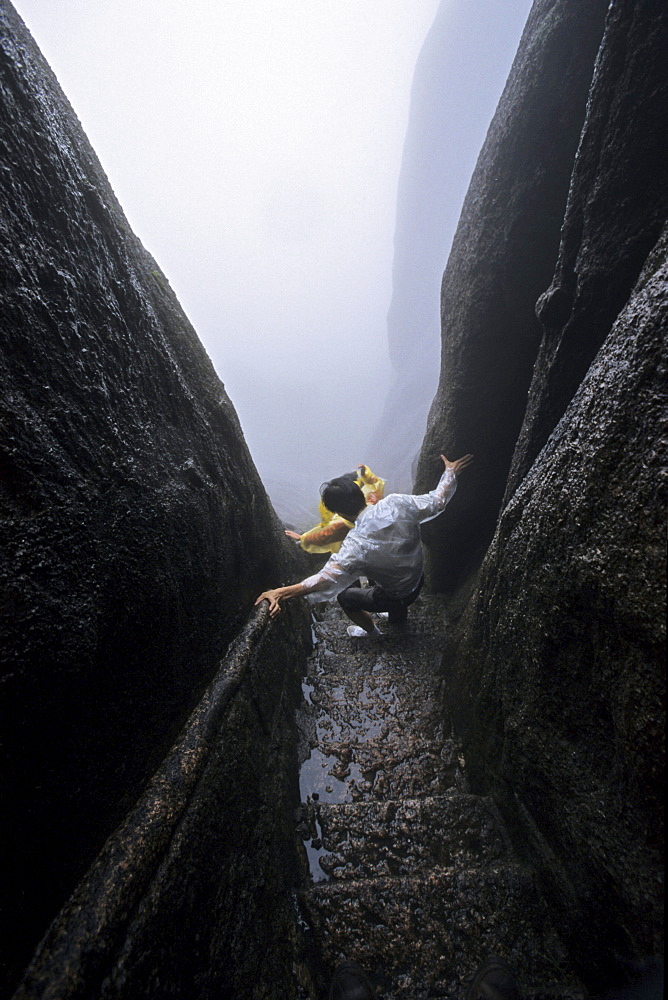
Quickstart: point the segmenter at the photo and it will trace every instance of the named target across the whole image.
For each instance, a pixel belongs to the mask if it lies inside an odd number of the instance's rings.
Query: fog
[[[477,0],[473,3],[460,2],[442,3],[419,55],[413,79],[411,105],[398,186],[394,249],[392,297],[387,318],[387,335],[392,367],[392,381],[386,402],[369,443],[369,453],[397,491],[411,491],[414,470],[425,433],[427,416],[439,380],[441,335],[440,296],[441,281],[465,197],[483,141],[501,96],[532,0]]]
[[[257,467],[280,513],[301,530],[313,520],[319,483],[374,457],[364,452],[387,395],[390,377],[386,318],[391,299],[396,195],[415,64],[440,0],[143,0],[13,0],[80,118],[135,232],[157,260],[189,316],[235,406]],[[443,6],[480,12],[471,0],[442,0]],[[508,44],[509,67],[520,31]],[[492,109],[501,88],[495,80]],[[485,130],[471,140],[478,149]]]

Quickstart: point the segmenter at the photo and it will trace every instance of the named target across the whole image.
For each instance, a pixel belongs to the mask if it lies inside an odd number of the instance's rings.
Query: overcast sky
[[[389,378],[385,320],[390,300],[396,192],[415,62],[440,0],[13,0],[73,105],[135,232],[165,272],[226,386],[261,474],[267,481],[304,475],[313,491],[322,480],[362,461],[369,420],[381,409]]]

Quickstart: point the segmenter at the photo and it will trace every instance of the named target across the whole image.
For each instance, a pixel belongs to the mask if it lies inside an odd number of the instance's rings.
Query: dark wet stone
[[[457,791],[454,776],[466,776],[461,746],[448,735],[438,674],[441,659],[433,654],[446,633],[442,601],[423,595],[411,610],[408,633],[398,640],[388,635],[381,646],[348,647],[335,664],[316,647],[309,664],[309,682],[320,692],[317,700],[305,709],[314,721],[308,728],[317,765],[323,763],[333,791],[314,804],[314,826],[320,837],[307,849],[309,869],[301,904],[313,935],[314,978],[324,990],[328,975],[343,955],[360,962],[375,978],[387,1000],[462,995],[475,968],[490,949],[517,960],[540,988],[557,996],[577,995],[577,981],[568,970],[564,949],[553,929],[532,870],[518,864],[501,816],[491,800]],[[329,643],[346,644],[336,626],[343,627],[339,610],[331,608],[317,629],[327,627]],[[302,766],[302,781],[319,772]],[[380,731],[369,736],[370,717]]]
[[[663,953],[662,887],[665,639],[666,361],[666,176],[668,8],[658,0],[620,0],[612,4],[534,3],[514,68],[474,175],[443,283],[443,372],[421,460],[418,488],[434,484],[439,452],[476,455],[445,515],[428,528],[432,585],[455,593],[450,614],[464,616],[448,637],[444,691],[465,744],[468,778],[503,804],[518,846],[538,863],[559,925],[591,990],[601,994],[625,981],[629,967]],[[545,87],[546,78],[564,56],[572,60],[568,84]],[[542,133],[528,130],[532,110],[539,105]],[[568,116],[550,121],[544,112],[562,105]],[[552,52],[538,66],[531,53]],[[532,158],[546,141],[544,163]]]
[[[579,147],[574,164],[555,273],[548,288],[537,301],[537,312],[544,331],[528,397],[526,413],[505,492],[509,500],[568,406],[619,313],[628,300],[643,267],[662,230],[668,211],[664,138],[668,129],[668,86],[664,65],[668,39],[665,4],[660,0],[626,0],[609,11]]]
[[[255,595],[289,571],[280,530],[245,444],[233,406],[164,275],[134,236],[74,113],[10,3],[0,0],[0,248],[2,345],[0,349],[0,635],[3,653],[3,854],[12,860],[4,874],[3,991],[16,979],[52,919],[162,761],[213,676],[228,645],[249,618]],[[286,658],[278,649],[288,636],[297,663],[305,623],[292,613],[277,629],[276,660],[267,657],[252,714],[253,727],[272,732],[277,706],[266,702],[280,691]],[[260,770],[242,791],[250,799],[257,795]],[[221,839],[209,866],[226,867]],[[177,935],[176,900],[163,899]],[[230,843],[244,827],[223,823]],[[198,891],[193,861],[193,884],[183,896],[194,900]]]
[[[340,954],[348,955],[387,985],[382,996],[406,999],[427,996],[461,996],[483,957],[495,952],[522,971],[522,980],[530,989],[534,982],[550,986],[557,997],[564,986],[578,987],[566,971],[564,950],[554,932],[550,931],[543,904],[524,868],[498,863],[485,869],[463,870],[457,873],[436,872],[421,878],[390,878],[381,876],[370,880],[328,883],[310,890],[305,902],[322,949],[323,960],[330,970],[338,963]]]
[[[531,10],[514,64],[476,165],[443,278],[441,297],[442,345],[440,384],[431,407],[415,485],[418,493],[433,488],[442,469],[439,453],[455,458],[473,452],[476,461],[466,473],[446,515],[425,526],[423,534],[430,544],[429,567],[432,588],[449,593],[480,561],[492,537],[526,403],[541,334],[534,303],[551,283],[574,160],[584,119],[587,97],[609,0],[575,3],[571,0],[536,0]]]
[[[286,776],[294,764],[293,716],[299,685],[289,666],[294,663],[294,644],[269,624],[266,607],[258,610],[230,651],[181,736],[137,804],[109,840],[45,936],[15,996],[17,1000],[98,997],[102,1000],[150,995],[159,981],[161,995],[176,997],[187,994],[196,980],[207,994],[218,995],[231,985],[236,995],[243,995],[249,982],[256,983],[264,996],[277,998],[296,985],[291,951],[298,951],[298,914],[292,893],[297,875],[294,854],[288,847],[293,837],[294,799]],[[267,661],[276,665],[268,674]]]
[[[595,985],[626,976],[620,957],[633,962],[662,951],[663,758],[665,625],[664,475],[668,457],[660,428],[665,411],[668,239],[663,238],[650,258],[637,286],[554,434],[504,511],[474,594],[456,631],[447,658],[447,695],[467,747],[467,762],[476,786],[488,788],[515,818],[518,838],[540,856],[564,932]]]

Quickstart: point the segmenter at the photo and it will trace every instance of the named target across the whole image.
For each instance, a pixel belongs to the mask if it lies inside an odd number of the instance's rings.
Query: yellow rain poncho
[[[321,499],[319,504],[320,524],[301,535],[300,545],[307,553],[333,553],[338,552],[342,542],[350,530],[354,526],[354,522],[328,510]],[[384,496],[385,481],[375,476],[367,466],[361,465],[357,469],[358,475],[355,481],[364,494],[368,504],[374,504]]]

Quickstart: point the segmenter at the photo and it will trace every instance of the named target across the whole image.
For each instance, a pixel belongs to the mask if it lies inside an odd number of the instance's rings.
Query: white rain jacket
[[[435,489],[426,495],[391,494],[373,506],[368,506],[357,517],[355,525],[343,542],[338,553],[332,555],[320,572],[302,581],[302,585],[311,592],[304,595],[312,602],[332,599],[363,575],[368,577],[397,599],[407,597],[418,587],[423,571],[423,555],[418,525],[440,514],[455,492],[457,483],[454,471],[446,469]]]

